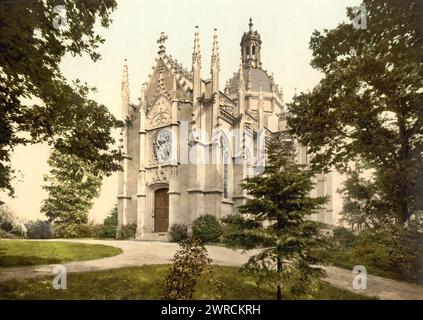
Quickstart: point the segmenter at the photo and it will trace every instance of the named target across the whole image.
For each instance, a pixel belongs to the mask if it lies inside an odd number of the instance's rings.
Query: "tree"
[[[76,156],[99,171],[108,174],[120,168],[119,161],[121,157],[118,151],[112,148],[114,140],[111,136],[111,129],[123,125],[110,114],[105,106],[88,99],[87,95],[93,90],[77,81],[70,85],[61,73],[59,66],[64,54],[77,55],[88,54],[94,62],[101,57],[96,51],[104,40],[94,32],[95,21],[99,19],[103,27],[108,27],[111,21],[110,14],[116,7],[116,0],[93,0],[87,1],[55,0],[43,1],[0,1],[0,169],[0,190],[5,191],[13,197],[14,190],[11,182],[14,176],[10,161],[10,156],[16,146],[42,142],[47,143],[64,154]],[[64,30],[55,29],[52,22],[57,16],[53,9],[58,4],[63,5],[66,10],[66,20],[68,28]]]
[[[343,210],[341,213],[342,217],[339,221],[347,223],[353,229],[358,230],[372,228],[378,228],[389,225],[394,223],[394,219],[390,214],[390,202],[385,199],[385,195],[380,192],[381,188],[373,181],[361,177],[359,171],[352,171],[348,173],[348,177],[344,183],[344,187],[339,191],[345,196],[344,201]]]
[[[117,229],[118,225],[118,212],[117,205],[114,205],[112,209],[110,211],[107,217],[104,219],[102,231],[102,237],[109,238],[116,238]]]
[[[418,0],[364,0],[363,4],[367,11],[368,29],[355,30],[352,23],[342,23],[333,30],[315,31],[310,41],[310,48],[313,52],[312,66],[323,73],[324,77],[311,92],[298,95],[288,107],[288,120],[293,132],[308,149],[313,156],[311,161],[314,168],[327,169],[334,166],[343,171],[351,162],[355,162],[360,166],[365,164],[374,170],[374,179],[380,191],[390,203],[391,214],[399,224],[404,224],[412,214],[422,210],[423,206],[423,160],[422,156],[423,144],[423,33],[421,22],[423,18],[423,2]],[[352,8],[348,8],[347,15],[351,21],[357,14]]]
[[[42,188],[48,192],[48,198],[43,201],[41,211],[48,217],[49,221],[54,223],[56,229],[65,228],[88,223],[88,213],[93,205],[93,199],[99,195],[102,179],[93,169],[94,165],[88,165],[75,156],[63,154],[56,150],[50,155],[48,162],[51,169],[49,174],[44,178],[46,185]]]
[[[312,267],[317,261],[313,256],[311,250],[320,244],[318,226],[313,222],[305,219],[326,202],[325,197],[313,198],[308,195],[313,188],[312,177],[312,172],[305,167],[295,163],[292,139],[286,140],[282,134],[278,134],[272,140],[268,150],[268,160],[262,174],[246,179],[242,186],[250,196],[245,205],[239,207],[239,211],[243,214],[249,214],[250,218],[225,219],[224,223],[235,224],[239,227],[234,237],[230,237],[225,240],[234,246],[239,245],[246,249],[251,249],[260,245],[267,246],[264,250],[249,259],[245,269],[258,273],[262,279],[276,285],[276,299],[282,299],[282,281],[295,278],[298,280],[293,288],[297,293],[307,291],[307,286],[318,273],[319,269]]]

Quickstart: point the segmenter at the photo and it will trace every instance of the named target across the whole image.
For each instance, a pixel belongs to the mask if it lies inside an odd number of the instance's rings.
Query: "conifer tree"
[[[310,252],[321,242],[317,223],[306,219],[327,200],[323,197],[315,198],[311,197],[310,193],[313,188],[312,173],[307,167],[296,163],[292,139],[281,134],[277,134],[272,140],[268,150],[268,157],[265,169],[262,174],[246,179],[242,185],[249,195],[247,203],[239,208],[241,216],[228,218],[224,221],[232,231],[227,238],[228,243],[233,246],[240,246],[246,249],[250,249],[260,246],[265,247],[260,253],[250,258],[244,268],[259,275],[262,283],[265,279],[276,286],[276,299],[282,299],[282,286],[285,280],[296,284],[290,289],[298,293],[305,293],[312,280],[320,273],[318,268],[312,267],[317,261]]]

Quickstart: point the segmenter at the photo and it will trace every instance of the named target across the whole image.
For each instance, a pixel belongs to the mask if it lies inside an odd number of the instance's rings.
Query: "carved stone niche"
[[[156,101],[153,106],[150,113],[149,118],[151,119],[150,124],[151,127],[157,127],[165,125],[170,123],[171,121],[171,105],[168,99],[163,96],[160,96]]]

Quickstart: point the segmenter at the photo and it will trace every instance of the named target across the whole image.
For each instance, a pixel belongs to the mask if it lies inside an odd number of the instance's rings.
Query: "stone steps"
[[[135,240],[146,241],[156,241],[169,242],[169,238],[167,232],[160,232],[158,233],[146,233],[144,234],[140,237]]]

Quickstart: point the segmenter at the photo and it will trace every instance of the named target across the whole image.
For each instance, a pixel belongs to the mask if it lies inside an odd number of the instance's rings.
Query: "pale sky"
[[[108,29],[99,28],[99,32],[106,40],[99,50],[103,58],[95,63],[87,57],[82,58],[66,56],[62,63],[62,71],[69,80],[78,78],[92,86],[97,87],[98,91],[92,98],[107,106],[115,116],[121,118],[121,84],[123,60],[128,59],[131,96],[131,102],[137,102],[142,84],[148,79],[148,75],[152,70],[158,49],[156,41],[163,30],[168,37],[165,50],[190,70],[195,26],[199,26],[202,60],[202,76],[205,80],[210,77],[210,59],[214,28],[218,28],[221,68],[220,79],[221,89],[239,66],[240,54],[240,42],[243,32],[248,31],[248,19],[252,17],[255,30],[261,34],[262,43],[261,53],[263,68],[274,75],[275,80],[284,92],[285,102],[290,102],[296,87],[298,92],[312,89],[321,78],[321,74],[310,67],[311,52],[308,48],[311,35],[314,30],[331,29],[346,20],[346,7],[359,5],[361,0],[186,0],[119,0],[117,9],[112,15],[113,22]],[[48,172],[47,158],[50,150],[44,144],[17,148],[12,159],[12,164],[18,172],[18,177],[14,182],[16,197],[12,199],[1,196],[9,207],[20,217],[30,219],[45,218],[40,212],[40,204],[47,194],[41,189],[44,174]],[[101,222],[116,201],[117,187],[117,173],[104,180],[101,193],[90,213],[90,218]]]

